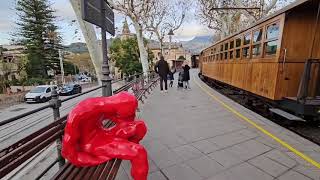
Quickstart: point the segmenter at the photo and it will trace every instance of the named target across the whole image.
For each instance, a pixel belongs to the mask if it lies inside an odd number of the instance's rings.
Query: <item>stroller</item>
[[[183,71],[179,72],[178,80],[178,84],[177,88],[180,89],[184,88],[183,87],[183,86],[184,72]]]

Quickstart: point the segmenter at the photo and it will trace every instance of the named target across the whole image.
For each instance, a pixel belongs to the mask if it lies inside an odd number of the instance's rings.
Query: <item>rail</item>
[[[53,144],[55,141],[58,153],[58,158],[47,167],[36,179],[39,179],[58,162],[61,168],[65,163],[65,162],[60,153],[61,151],[61,140],[63,133],[63,128],[66,122],[67,115],[60,117],[60,108],[62,103],[66,102],[94,91],[98,90],[102,88],[102,86],[98,87],[94,88],[87,91],[62,100],[60,100],[58,95],[56,91],[52,91],[52,98],[49,104],[33,110],[11,118],[5,120],[0,123],[0,127],[8,124],[30,115],[41,111],[48,108],[53,108],[53,114],[54,122],[21,139],[0,151],[0,178],[3,177],[13,170],[20,166],[24,162],[32,157],[36,152],[40,152],[40,150]],[[143,97],[146,97],[145,93],[149,91],[158,79],[155,75],[155,73],[149,73],[147,77],[142,74],[135,74],[127,77],[123,80],[119,80],[112,82],[114,83],[125,80],[126,84],[117,89],[113,90],[114,94],[131,89],[136,96],[138,100],[143,101]]]

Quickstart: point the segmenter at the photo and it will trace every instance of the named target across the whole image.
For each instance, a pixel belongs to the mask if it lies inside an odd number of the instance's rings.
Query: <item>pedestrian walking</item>
[[[167,62],[165,61],[163,56],[161,56],[159,61],[156,64],[154,68],[156,73],[159,74],[160,78],[160,89],[162,93],[163,91],[163,82],[165,85],[165,92],[167,92],[167,77],[169,73],[169,66]]]
[[[170,82],[169,86],[172,87],[173,87],[174,77],[174,75],[176,71],[175,67],[172,66],[169,72],[168,76],[168,80],[170,80]]]
[[[190,76],[189,69],[190,71],[190,66],[189,66],[186,64],[183,68],[184,76],[183,80],[184,88],[186,89],[190,89],[190,83],[189,85]]]

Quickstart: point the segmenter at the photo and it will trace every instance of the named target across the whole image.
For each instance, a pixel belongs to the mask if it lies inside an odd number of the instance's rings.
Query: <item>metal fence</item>
[[[54,90],[52,92],[52,96],[49,104],[40,107],[35,109],[10,118],[4,120],[0,122],[0,128],[4,127],[17,122],[23,118],[33,114],[38,113],[44,110],[51,108],[52,112],[51,116],[53,116],[54,122],[44,127],[37,131],[38,134],[32,134],[25,137],[17,142],[13,142],[9,147],[0,150],[0,156],[1,164],[3,158],[9,153],[13,150],[17,148],[27,142],[32,140],[39,135],[39,133],[46,131],[51,128],[55,127],[59,124],[60,128],[61,123],[66,121],[67,115],[61,117],[61,109],[62,104],[76,98],[98,90],[102,89],[102,85],[84,92],[67,98],[62,100],[59,97],[58,93]],[[150,83],[151,81],[155,82],[157,79],[155,73],[149,73],[146,77],[142,74],[136,74],[129,76],[125,77],[125,79],[121,80],[113,81],[112,84],[117,83],[121,81],[126,84],[117,89],[113,90],[114,94],[118,93],[122,91],[127,91],[131,90],[136,96],[138,100],[143,100],[143,96],[144,98],[147,91],[148,93],[151,85],[155,83]],[[60,153],[61,151],[61,140],[62,136],[56,140],[57,145],[58,159],[52,163],[49,167],[47,167],[45,171],[38,177],[35,179],[40,179],[48,170],[58,162],[60,167],[64,165],[65,162]],[[16,167],[15,165],[11,168]]]

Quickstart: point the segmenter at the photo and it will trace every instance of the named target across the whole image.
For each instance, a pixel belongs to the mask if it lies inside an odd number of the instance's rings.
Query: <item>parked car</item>
[[[60,95],[64,96],[71,95],[79,93],[83,92],[82,91],[82,89],[80,85],[78,84],[70,84],[63,86],[60,92]]]
[[[29,103],[32,102],[45,102],[51,99],[51,94],[53,86],[47,85],[41,85],[43,86],[38,86],[32,89],[25,95],[25,102]]]

